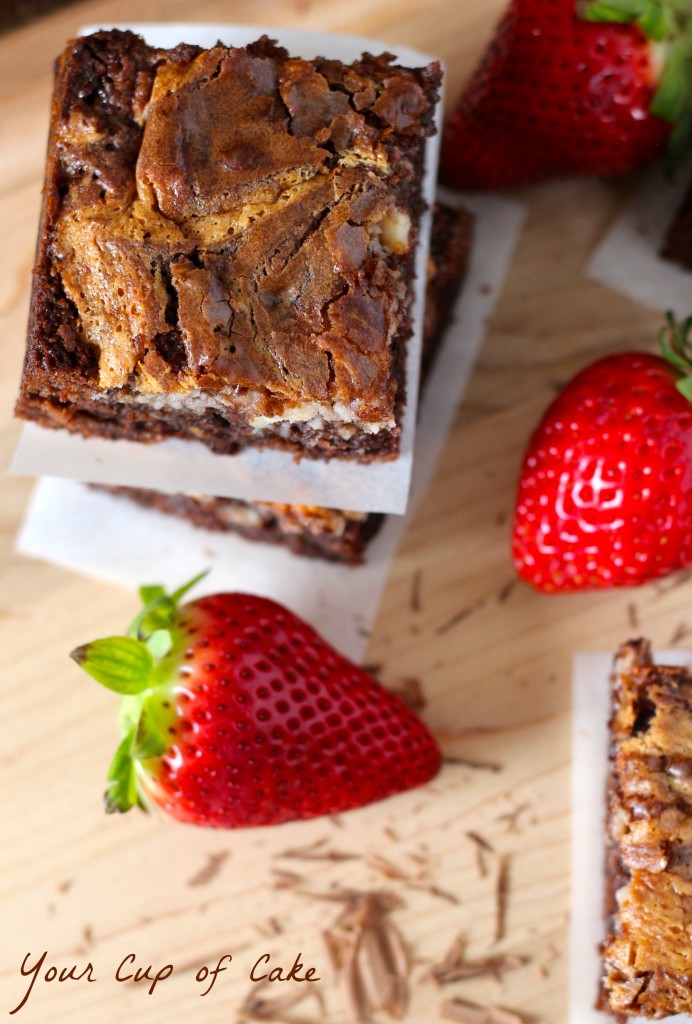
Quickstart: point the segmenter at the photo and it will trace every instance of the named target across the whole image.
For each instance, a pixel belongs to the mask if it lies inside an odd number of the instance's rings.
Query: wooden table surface
[[[240,834],[197,831],[136,814],[105,819],[99,799],[114,737],[112,700],[85,681],[65,653],[87,638],[116,630],[132,616],[133,595],[15,555],[12,541],[31,490],[31,480],[4,477],[0,498],[2,679],[2,791],[0,1009],[6,1014],[20,1003],[31,979],[19,971],[48,954],[29,999],[13,1018],[26,1023],[228,1024],[243,1019],[239,1009],[251,990],[250,968],[264,952],[289,968],[297,955],[318,968],[325,1005],[308,998],[284,1018],[346,1024],[320,935],[340,911],[339,904],[305,896],[340,888],[389,890],[402,898],[393,918],[409,950],[414,994],[408,1021],[437,1022],[443,998],[458,996],[510,1006],[530,1020],[556,1024],[566,1019],[569,874],[570,662],[576,649],[611,649],[632,633],[644,632],[659,646],[688,645],[692,634],[689,573],[637,590],[547,599],[515,582],[508,556],[508,533],[518,464],[527,434],[558,386],[591,358],[631,346],[651,347],[660,317],[584,278],[587,258],[628,195],[628,183],[561,182],[521,192],[528,218],[466,398],[433,486],[407,536],[391,575],[367,656],[389,686],[419,679],[427,700],[424,715],[450,753],[500,770],[449,764],[428,788],[340,818]],[[95,0],[78,4],[0,38],[0,317],[5,355],[0,378],[0,445],[7,466],[20,429],[12,415],[23,353],[30,273],[39,204],[53,58],[80,24],[98,21],[168,20],[237,21],[361,33],[439,53],[448,65],[448,100],[470,70],[505,0],[434,0],[426,5],[406,0],[258,0],[253,4],[151,0]],[[470,956],[507,951],[528,959],[501,981],[485,978],[439,988],[426,975],[460,933],[467,935]],[[505,937],[494,945],[498,856],[489,854],[484,877],[469,831],[482,836],[509,865]],[[136,967],[175,970],[149,994],[149,982],[116,982],[115,969],[128,954],[136,954]],[[195,974],[228,952],[235,958],[206,997]],[[44,981],[48,966],[83,969],[91,962],[93,980]],[[297,888],[276,889],[277,869],[301,875]],[[270,999],[298,992],[292,980],[261,992]],[[317,859],[285,857],[286,851],[313,843]]]

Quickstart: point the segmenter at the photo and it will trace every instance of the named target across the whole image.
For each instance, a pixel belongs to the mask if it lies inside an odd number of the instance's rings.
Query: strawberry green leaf
[[[144,643],[136,639],[125,637],[110,637],[89,643],[72,651],[70,656],[90,675],[103,685],[121,694],[128,695],[139,693],[148,688],[154,663],[152,655]]]
[[[692,376],[688,376],[677,382],[676,386],[678,390],[688,401],[692,402]]]
[[[190,581],[179,588],[169,596],[161,585],[143,586],[140,590],[140,596],[145,605],[128,628],[127,636],[145,641],[155,632],[159,630],[169,630],[172,626],[177,606],[182,597],[206,575],[209,570],[205,570]]]
[[[146,646],[154,658],[157,659],[164,657],[172,649],[173,643],[171,632],[167,629],[157,629],[149,636],[145,642]]]
[[[586,20],[620,23],[629,23],[642,16],[648,4],[646,0],[603,0],[603,2],[595,2],[587,4],[584,9],[583,16]]]
[[[627,24],[636,24],[649,39],[660,42],[666,37],[669,28],[671,13],[667,5],[671,0],[605,0],[587,4],[583,11],[583,17],[588,21]]]
[[[157,713],[160,709],[156,698],[150,697],[143,705],[132,743],[131,756],[138,760],[143,760],[162,756],[168,748],[167,738],[164,730],[159,723]]]
[[[139,798],[136,780],[136,769],[130,752],[136,732],[132,729],[123,739],[117,749],[110,766],[107,778],[109,784],[104,795],[104,801],[108,813],[125,812],[139,802]]]
[[[686,109],[675,124],[669,140],[666,164],[667,172],[670,176],[676,171],[686,156],[692,145],[692,93]],[[692,88],[692,81],[689,86]]]
[[[140,586],[139,593],[143,606],[147,606],[158,600],[167,596],[164,588],[159,585],[153,585],[151,586]]]
[[[128,636],[144,640],[158,629],[168,629],[172,624],[176,604],[165,594],[156,598],[142,609],[133,621],[128,630]]]
[[[666,37],[668,25],[666,14],[660,4],[656,3],[649,3],[644,11],[637,20],[637,23],[642,32],[650,39],[657,42],[661,42]]]
[[[176,604],[199,582],[210,572],[207,568],[191,580],[176,590],[171,596],[172,601]]]
[[[680,380],[676,382],[676,387],[688,400],[692,401],[692,315],[679,324],[670,310],[666,315],[666,325],[659,333],[658,341],[661,352],[664,357],[682,376]]]
[[[588,3],[583,10],[583,17],[588,21],[627,24],[636,24],[649,39],[660,42],[666,38],[677,16],[675,8],[677,0],[603,0],[603,2]]]
[[[653,113],[666,120],[672,122],[677,121],[683,114],[689,101],[687,91],[690,81],[690,58],[683,40],[672,47],[665,65],[660,83],[651,103],[650,108]]]

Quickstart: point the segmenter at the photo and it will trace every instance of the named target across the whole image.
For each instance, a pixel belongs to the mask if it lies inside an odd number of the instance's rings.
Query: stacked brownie
[[[58,61],[40,239],[35,270],[27,353],[17,414],[41,424],[104,437],[154,442],[169,437],[195,440],[224,455],[246,446],[275,446],[312,458],[347,457],[365,461],[397,457],[406,392],[405,357],[410,334],[414,256],[422,207],[421,186],[426,137],[433,133],[441,73],[437,63],[418,70],[398,67],[390,55],[365,56],[351,65],[321,58],[311,61],[294,58],[266,37],[244,48],[180,46],[168,51],[151,47],[133,33],[113,30],[75,40]]]
[[[608,842],[606,915],[608,934],[603,946],[603,969],[601,1007],[623,1020],[633,1015],[655,1018],[692,1011],[692,672],[685,668],[654,665],[648,642],[638,641],[625,644],[619,653],[614,680],[611,731],[611,768],[608,791]]]
[[[170,494],[139,488],[106,488],[117,495],[162,512],[183,518],[198,527],[239,534],[249,539],[281,543],[296,553],[354,564],[361,562],[367,545],[379,528],[384,517],[380,515],[310,506],[247,501],[202,495]],[[466,273],[472,233],[472,216],[464,210],[437,204],[434,211],[427,284],[423,341],[422,382],[423,388],[451,313],[452,305]]]
[[[390,55],[364,55],[350,66],[330,59],[299,60],[265,37],[243,48],[180,45],[169,51],[150,46],[132,33],[112,29],[73,41],[57,63],[44,202],[31,305],[28,346],[17,413],[38,423],[91,436],[152,442],[172,437],[200,442],[222,455],[250,446],[285,448],[301,457],[375,461],[397,457],[406,395],[406,351],[411,334],[414,263],[422,204],[421,187],[426,139],[432,132],[441,75],[438,64],[415,70],[398,66]],[[300,553],[357,563],[383,516],[352,511],[115,487],[116,493],[205,527],[285,544]],[[428,272],[422,372],[429,366],[466,267],[471,231],[471,215],[440,206],[435,213]]]

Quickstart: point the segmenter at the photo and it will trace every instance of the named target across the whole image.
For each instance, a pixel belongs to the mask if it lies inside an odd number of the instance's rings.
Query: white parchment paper
[[[237,588],[281,600],[316,626],[345,653],[358,661],[362,658],[390,566],[404,530],[431,481],[442,447],[451,427],[482,340],[485,324],[497,299],[524,218],[523,207],[494,197],[465,197],[462,202],[477,215],[468,277],[426,386],[420,410],[410,508],[407,516],[391,516],[368,548],[366,565],[359,567],[340,566],[296,556],[276,546],[250,542],[232,535],[200,530],[174,518],[92,490],[71,480],[47,478],[38,484],[18,539],[19,551],[130,588],[147,581],[178,585],[208,565],[212,569],[202,586],[206,592]]]
[[[666,176],[661,165],[645,173],[642,184],[613,225],[593,255],[587,269],[588,276],[641,303],[662,311],[671,310],[682,318],[692,313],[692,273],[658,255],[665,235],[681,204],[692,180],[692,162],[685,166],[681,167],[672,180]]]
[[[172,440],[154,444],[91,438],[26,424],[10,472],[19,475],[55,475],[94,482],[149,487],[172,493],[184,490],[245,499],[309,504],[357,510],[404,513],[408,501],[415,431],[424,293],[429,244],[431,215],[428,210],[421,220],[415,263],[416,272],[412,338],[408,341],[406,374],[407,402],[403,415],[400,456],[393,461],[363,465],[341,459],[295,461],[292,453],[269,449],[247,449],[233,456],[218,456],[197,442]],[[171,47],[182,41],[210,48],[219,40],[226,44],[244,46],[265,33],[287,47],[292,54],[309,59],[319,55],[350,62],[365,52],[395,52],[399,64],[421,68],[437,58],[405,47],[362,37],[261,27],[220,24],[141,24],[117,25],[140,33],[152,46]],[[437,172],[442,104],[441,100],[436,111],[437,134],[426,140],[425,167],[421,193],[429,207],[433,204]],[[84,26],[81,34],[112,26]]]
[[[614,655],[600,652],[588,652],[575,655],[573,671],[572,848],[573,852],[572,873],[569,1024],[608,1024],[611,1018],[592,1007],[597,995],[601,968],[598,947],[604,936],[603,904],[605,879],[604,874],[605,848],[604,844],[605,798],[608,763],[608,722],[610,714],[610,679]],[[657,663],[692,665],[692,651],[664,650],[655,653]],[[688,1022],[692,1019],[685,1014],[665,1019],[671,1022]]]

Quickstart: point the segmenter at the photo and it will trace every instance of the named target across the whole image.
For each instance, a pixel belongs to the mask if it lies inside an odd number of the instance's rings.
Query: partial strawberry
[[[513,558],[518,575],[541,591],[550,592],[637,585],[692,565],[692,350],[689,339],[692,318],[679,327],[671,320],[661,339],[666,358],[640,353],[625,353],[604,358],[579,373],[550,406],[528,445],[521,473],[513,529]]]
[[[434,739],[412,711],[358,667],[339,654],[304,621],[272,600],[238,593],[218,594],[179,604],[196,579],[169,596],[161,587],[141,588],[144,607],[125,636],[98,640],[71,652],[78,664],[101,683],[122,695],[120,717],[121,741],[110,768],[106,805],[111,812],[155,804],[180,821],[221,828],[271,825],[354,809],[427,782],[438,771],[441,756]]]
[[[501,189],[561,176],[620,176],[664,153],[668,146],[672,162],[678,161],[692,142],[692,9],[688,0],[607,0],[591,3],[574,0],[512,0],[477,71],[473,74],[446,128],[442,150],[441,177],[448,185],[466,189]]]

